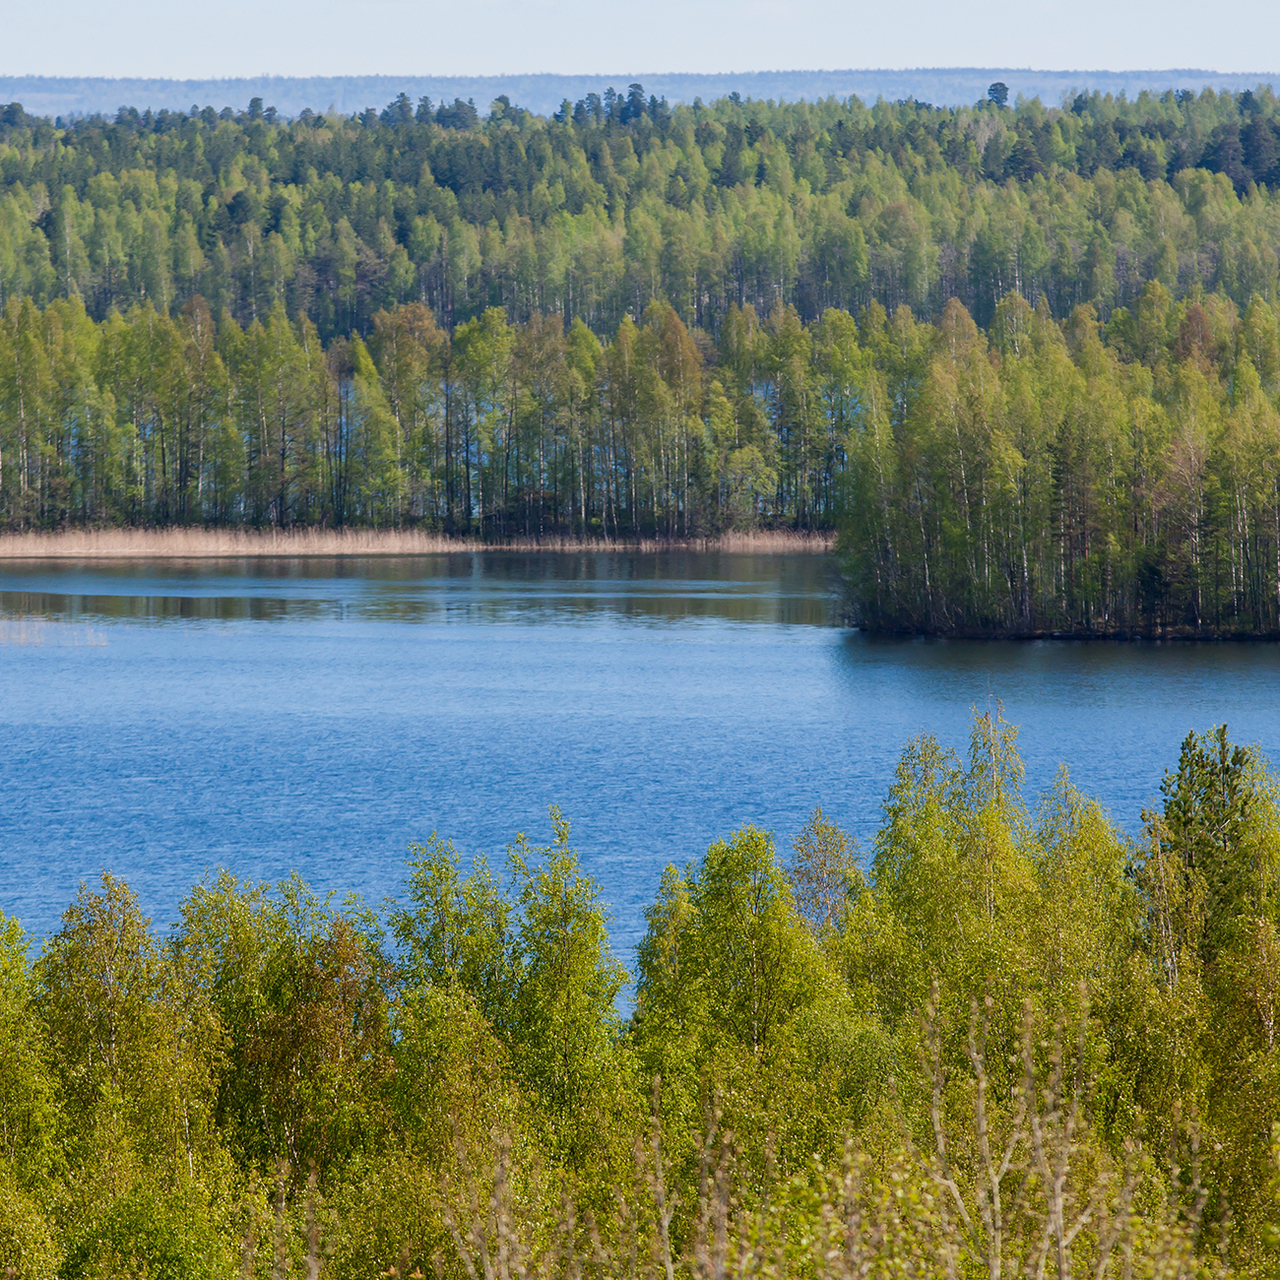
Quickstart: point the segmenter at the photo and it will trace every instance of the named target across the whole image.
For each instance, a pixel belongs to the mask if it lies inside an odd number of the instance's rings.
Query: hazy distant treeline
[[[982,717],[965,761],[924,737],[903,752],[869,864],[821,810],[781,853],[769,834],[748,826],[662,874],[635,962],[635,1011],[624,1021],[615,1002],[628,975],[608,946],[607,914],[557,812],[549,847],[518,838],[499,867],[465,863],[439,839],[414,848],[401,894],[381,908],[317,897],[295,878],[273,888],[223,874],[194,886],[160,937],[120,879],[82,887],[38,952],[16,921],[0,915],[0,1257],[13,1280],[412,1277],[572,1280],[857,1280],[861,1277],[1273,1277],[1280,1240],[1280,961],[1277,779],[1222,731],[1188,739],[1136,841],[1062,780],[1034,811],[1026,806],[1011,726]]]
[[[1240,92],[1277,79],[1263,67],[1251,74],[1192,69],[1107,71],[1087,70],[1063,71],[966,67],[953,68],[863,69],[601,75],[521,74],[479,76],[267,76],[205,79],[129,78],[0,75],[0,101],[19,100],[31,114],[56,118],[115,112],[123,104],[154,110],[185,111],[192,102],[239,109],[256,96],[291,118],[308,108],[352,114],[406,92],[415,102],[424,95],[437,100],[471,99],[487,115],[489,104],[502,95],[536,113],[551,116],[566,97],[572,101],[641,79],[653,93],[674,103],[712,102],[736,92],[742,98],[807,101],[856,96],[866,103],[912,98],[946,106],[965,105],[985,98],[990,82],[1007,82],[1012,94],[1056,104],[1084,90],[1135,98],[1142,92],[1213,89]]]

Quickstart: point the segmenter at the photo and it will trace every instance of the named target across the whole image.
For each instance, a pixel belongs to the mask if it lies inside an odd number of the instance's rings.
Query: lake
[[[0,561],[0,907],[39,935],[54,927],[80,881],[108,869],[128,880],[159,927],[171,921],[188,886],[217,867],[272,880],[296,870],[314,886],[380,901],[400,885],[407,844],[438,830],[467,855],[499,856],[516,831],[549,840],[548,804],[558,803],[573,823],[573,843],[614,911],[613,939],[629,962],[664,864],[696,858],[709,842],[751,821],[773,830],[784,847],[817,804],[869,847],[897,758],[908,739],[924,731],[963,751],[973,710],[1001,701],[1020,732],[1030,791],[1050,786],[1060,762],[1133,833],[1186,733],[1221,723],[1280,760],[1280,648],[1270,644],[965,642],[869,637],[838,626],[838,585],[826,560],[808,555],[494,553],[407,557],[153,561]]]

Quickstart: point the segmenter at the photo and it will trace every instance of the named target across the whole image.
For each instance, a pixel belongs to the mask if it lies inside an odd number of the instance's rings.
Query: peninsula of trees
[[[749,826],[663,876],[637,957],[634,1013],[624,1022],[615,1003],[627,975],[608,947],[605,912],[556,811],[550,847],[517,838],[502,867],[465,866],[441,839],[414,850],[402,896],[381,910],[318,898],[296,879],[274,888],[221,875],[193,887],[170,930],[157,938],[128,887],[110,876],[81,890],[37,955],[17,922],[0,916],[0,1259],[12,1280],[412,1277],[511,1280],[856,1280],[860,1277],[1273,1277],[1280,1243],[1280,818],[1277,780],[1221,730],[1188,739],[1138,840],[1130,841],[1063,779],[1034,811],[1024,803],[1012,727],[981,717],[966,762],[922,738],[904,752],[866,875],[848,838],[818,812],[783,859],[768,834]]]
[[[73,525],[420,526],[481,536],[694,537],[742,527],[840,528],[856,617],[868,627],[988,634],[1275,634],[1280,632],[1280,298],[1280,106],[1269,91],[1078,98],[1059,109],[1035,101],[940,110],[921,103],[722,101],[671,108],[634,86],[537,117],[501,99],[483,116],[469,103],[397,102],[353,117],[197,110],[56,123],[0,108],[0,520],[11,529]]]

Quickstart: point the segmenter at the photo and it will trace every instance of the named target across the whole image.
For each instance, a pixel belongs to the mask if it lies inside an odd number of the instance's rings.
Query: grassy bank
[[[27,559],[297,557],[397,555],[434,555],[461,552],[657,552],[687,550],[758,554],[829,554],[835,535],[826,532],[800,533],[786,530],[727,533],[714,538],[679,540],[634,539],[524,538],[493,542],[420,530],[318,529],[290,530],[228,530],[193,528],[161,529],[98,529],[0,534],[0,560]]]

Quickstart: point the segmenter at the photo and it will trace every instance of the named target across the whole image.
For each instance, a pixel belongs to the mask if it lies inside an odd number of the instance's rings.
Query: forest
[[[95,324],[80,300],[12,301],[0,326],[0,508],[10,530],[77,526],[420,527],[485,539],[681,540],[755,528],[837,529],[852,621],[868,629],[987,635],[1277,635],[1280,624],[1280,310],[1257,296],[1242,310],[1220,293],[1178,300],[1156,280],[1102,323],[1089,303],[1061,322],[1015,293],[1002,298],[985,333],[954,299],[932,322],[872,302],[857,316],[832,308],[811,324],[782,304],[766,317],[733,305],[715,341],[657,301],[602,342],[582,321],[536,316],[517,324],[495,307],[447,332],[419,302],[376,313],[369,334],[322,343],[310,320],[290,321],[282,305],[246,328],[195,298],[174,315],[141,303]]]
[[[57,297],[81,297],[94,320],[145,302],[175,314],[196,295],[245,326],[282,303],[291,320],[311,319],[322,340],[368,333],[376,312],[416,300],[448,330],[496,305],[518,323],[538,314],[581,319],[602,338],[656,300],[671,305],[686,325],[717,334],[731,307],[791,305],[810,323],[831,306],[856,313],[872,301],[933,317],[954,296],[986,327],[998,301],[1012,290],[1035,304],[1042,292],[1058,320],[1089,301],[1105,316],[1155,278],[1177,294],[1221,291],[1243,308],[1255,293],[1274,299],[1280,220],[1280,106],[1271,90],[1120,96],[1082,94],[1062,108],[1031,101],[942,109],[918,102],[734,100],[670,106],[635,84],[536,116],[501,98],[490,104],[398,100],[349,117],[305,111],[290,121],[256,98],[247,111],[121,112],[58,122],[27,115],[17,102],[0,108],[0,304],[23,295],[42,307]]]
[[[81,889],[38,948],[16,920],[0,917],[0,1259],[12,1280],[269,1276],[723,1280],[727,1277],[1271,1276],[1280,1260],[1280,780],[1222,728],[1186,738],[1137,837],[1126,836],[1062,774],[1046,796],[1024,798],[1014,727],[993,713],[975,717],[966,760],[921,737],[904,750],[868,855],[819,810],[785,847],[748,825],[662,876],[630,974],[609,947],[607,909],[572,848],[568,821],[553,807],[550,844],[517,836],[500,861],[465,860],[438,835],[411,849],[401,892],[383,904],[318,896],[296,878],[271,886],[217,874],[193,886],[169,927],[155,931],[129,886],[108,874]]]
[[[636,85],[538,117],[500,99],[483,115],[471,104],[398,101],[353,117],[203,110],[52,121],[0,108],[0,526],[17,531],[75,526],[419,527],[476,538],[691,539],[756,528],[838,530],[851,619],[865,628],[942,633],[1213,636],[1280,634],[1280,203],[1280,106],[1271,92],[1079,97],[1057,109],[1022,100],[943,110],[919,103],[721,101],[671,107]]]

